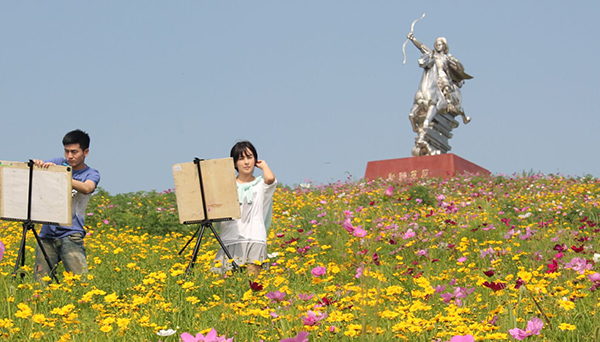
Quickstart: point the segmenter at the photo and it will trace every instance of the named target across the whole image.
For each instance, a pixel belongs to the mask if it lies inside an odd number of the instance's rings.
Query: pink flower
[[[451,338],[450,342],[473,342],[475,341],[474,336],[470,335],[466,335],[462,336],[460,335],[458,335]]]
[[[415,253],[419,256],[427,256],[427,251],[426,249],[422,249],[418,251]]]
[[[309,333],[305,331],[301,331],[293,338],[288,338],[280,340],[280,342],[307,342],[309,341],[307,337],[308,337]]]
[[[572,260],[565,265],[565,268],[570,269],[572,269],[582,274],[587,270],[592,268],[592,264],[587,264],[587,260],[584,258],[572,258]]]
[[[266,294],[266,297],[276,302],[280,302],[281,301],[285,298],[286,294],[285,292],[275,291],[274,292],[270,292]]]
[[[326,274],[326,268],[322,266],[319,266],[312,269],[311,272],[314,277],[319,277],[325,274]]]
[[[527,330],[523,330],[518,328],[510,329],[509,332],[513,338],[518,340],[522,340],[530,336],[535,335],[540,335],[540,332],[543,326],[543,321],[535,316],[532,320],[528,321],[527,326]]]
[[[354,229],[353,235],[357,237],[363,237],[367,235],[367,231],[363,229],[359,226]]]
[[[600,282],[600,273],[593,273],[595,274],[588,275],[589,280],[593,282]],[[1,261],[1,257],[0,255],[0,259]],[[0,243],[1,245],[1,241]]]
[[[356,273],[355,278],[359,279],[360,278],[362,277],[364,268],[363,266],[356,268]]]
[[[301,293],[299,294],[298,295],[298,299],[303,300],[309,300],[313,299],[313,298],[315,295],[311,293],[312,294],[307,294]]]
[[[385,196],[390,197],[393,195],[394,190],[393,186],[389,186],[385,191],[384,194]]]
[[[109,221],[105,219],[103,222],[105,224],[109,224]]]
[[[322,320],[327,317],[327,313],[323,313],[315,312],[311,310],[308,310],[306,316],[302,317],[303,324],[307,326],[311,326],[318,325],[318,323]]]
[[[344,229],[351,233],[354,231],[354,228],[349,217],[347,217],[342,225]]]
[[[0,261],[2,260],[5,250],[5,246],[1,240],[0,242]]]
[[[216,331],[213,327],[210,332],[205,336],[199,333],[195,336],[192,335],[186,332],[181,335],[181,339],[185,342],[233,342],[233,337],[227,340],[226,336],[218,336]]]
[[[457,261],[462,263],[466,261],[467,259],[467,257],[461,257],[457,259]]]
[[[405,233],[403,237],[403,239],[407,240],[408,239],[412,238],[412,237],[416,236],[416,234],[413,230],[409,228]]]

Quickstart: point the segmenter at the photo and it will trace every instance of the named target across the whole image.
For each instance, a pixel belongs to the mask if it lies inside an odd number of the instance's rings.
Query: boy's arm
[[[87,180],[83,182],[73,179],[72,182],[72,187],[79,192],[85,194],[89,194],[93,192],[96,188],[96,184],[95,182],[91,180]]]

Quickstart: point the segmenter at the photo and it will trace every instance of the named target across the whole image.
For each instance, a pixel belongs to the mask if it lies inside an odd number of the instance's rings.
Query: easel
[[[183,224],[193,224],[200,223],[200,226],[180,251],[178,254],[181,255],[193,239],[198,235],[197,241],[193,251],[191,260],[185,272],[187,275],[194,265],[196,261],[201,241],[205,232],[206,228],[209,228],[219,243],[224,252],[231,261],[234,271],[238,270],[239,267],[224,244],[219,235],[214,228],[213,223],[214,222],[228,221],[233,219],[231,217],[214,219],[209,219],[208,214],[205,190],[203,182],[202,172],[200,162],[204,160],[195,157],[194,164],[196,165],[198,174],[201,198],[202,200],[202,207],[205,218],[203,220],[189,221],[184,221]]]
[[[22,225],[23,225],[22,237],[18,254],[13,274],[13,279],[15,278],[20,267],[25,266],[25,252],[27,232],[29,230],[33,231],[39,249],[41,250],[48,265],[51,270],[50,274],[52,279],[59,283],[58,279],[55,273],[56,271],[56,266],[52,267],[48,255],[44,248],[40,238],[35,229],[35,225],[31,218],[32,204],[33,180],[33,169],[34,165],[33,160],[29,160],[28,164],[29,168],[28,200],[27,203],[27,219],[23,221]],[[36,221],[36,223],[42,223],[59,225],[57,222],[48,222]],[[24,279],[25,274],[21,272],[21,279]]]

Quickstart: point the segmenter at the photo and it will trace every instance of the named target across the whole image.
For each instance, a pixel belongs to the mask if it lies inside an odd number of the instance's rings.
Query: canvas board
[[[33,170],[31,205],[31,221],[35,223],[47,223],[68,226],[72,226],[72,174],[71,167],[65,166],[51,166],[45,169],[34,165]],[[0,220],[26,221],[28,217],[29,175],[30,169],[28,163],[22,162],[0,161]]]
[[[172,166],[175,185],[175,190],[180,223],[184,224],[197,223],[205,219],[213,220],[236,219],[241,218],[238,199],[233,158],[223,158],[221,159],[203,160],[199,162],[202,175],[202,182],[204,190],[204,196],[206,203],[206,213],[204,213],[198,168],[195,162],[181,163]]]

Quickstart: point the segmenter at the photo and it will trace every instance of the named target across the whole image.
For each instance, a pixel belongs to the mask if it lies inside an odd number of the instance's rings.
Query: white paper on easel
[[[70,167],[60,166],[51,166],[46,169],[34,166],[32,181],[31,208],[31,221],[39,223],[53,223],[65,226],[72,226],[72,175]],[[28,213],[29,181],[30,171],[28,163],[0,161],[0,219],[22,221],[28,220]]]

